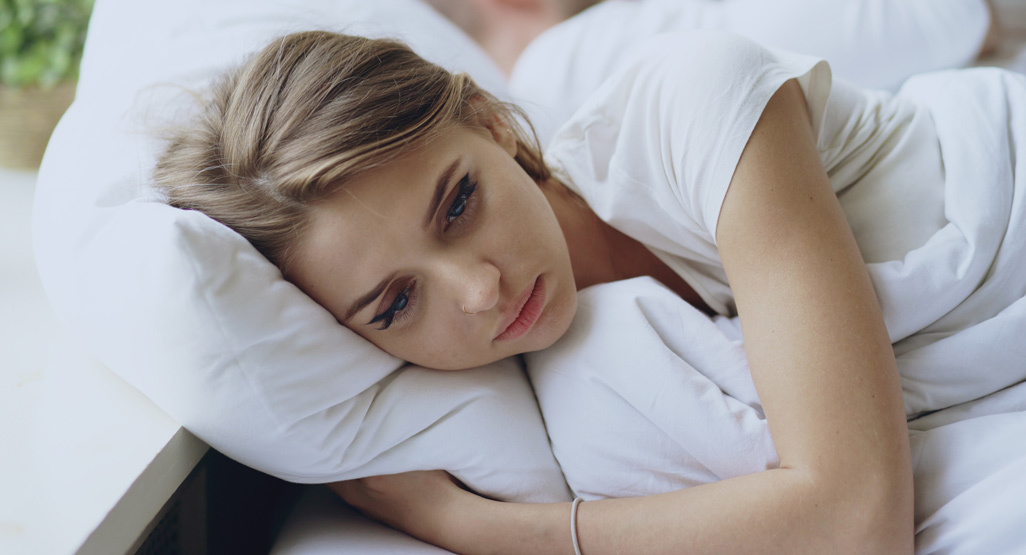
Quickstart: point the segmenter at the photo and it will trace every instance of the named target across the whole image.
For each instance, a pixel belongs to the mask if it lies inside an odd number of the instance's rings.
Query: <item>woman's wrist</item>
[[[490,552],[543,554],[548,553],[562,554],[573,553],[570,525],[571,503],[509,503],[490,500],[462,490],[460,494],[447,509],[448,513],[438,527],[438,538],[434,543],[457,553],[483,553]]]
[[[460,488],[455,488],[446,498],[432,517],[432,530],[426,531],[426,538],[429,542],[457,553],[466,553],[481,552],[490,533],[489,523],[500,521],[503,503],[485,498]]]

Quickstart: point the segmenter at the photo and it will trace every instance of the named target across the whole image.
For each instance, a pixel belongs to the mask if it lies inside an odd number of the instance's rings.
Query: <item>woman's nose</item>
[[[455,298],[456,304],[455,309],[461,310],[466,314],[473,314],[489,310],[498,304],[500,293],[500,270],[494,265],[485,261],[478,261],[474,263],[464,263],[455,264],[452,273],[452,290],[456,292]]]

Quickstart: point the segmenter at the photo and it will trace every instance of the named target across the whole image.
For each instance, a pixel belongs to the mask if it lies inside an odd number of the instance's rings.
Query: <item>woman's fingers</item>
[[[344,501],[369,517],[423,539],[425,533],[433,526],[432,521],[445,513],[444,505],[452,499],[452,494],[461,491],[454,479],[444,470],[418,471],[391,475],[375,476],[328,484]]]

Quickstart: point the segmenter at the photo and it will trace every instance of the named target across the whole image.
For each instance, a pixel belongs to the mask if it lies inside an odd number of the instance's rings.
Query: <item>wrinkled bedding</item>
[[[777,460],[771,436],[748,373],[737,319],[724,317],[708,318],[649,277],[593,287],[581,292],[578,316],[567,335],[553,348],[527,356],[528,367],[555,454],[573,491],[586,499],[645,495],[679,489],[775,467]],[[1026,446],[1015,440],[1026,432],[1026,384],[1022,383],[909,422],[915,468],[917,541],[919,553],[948,552],[974,553],[977,542],[1013,542],[993,545],[1026,545],[1026,537],[1014,525],[1024,517],[1019,499],[1026,486],[1026,477],[1011,470],[1026,464]]]
[[[946,72],[913,78],[901,92],[930,106],[944,158],[944,222],[929,239],[900,259],[868,264],[895,348],[910,425],[917,494],[917,548],[919,552],[1006,552],[1008,546],[1026,546],[1026,534],[1014,524],[1026,518],[1019,500],[1025,488],[1026,445],[1016,440],[1026,433],[1026,245],[1026,175],[1017,167],[1026,154],[1026,80],[1020,75],[985,69],[966,73]],[[737,318],[707,317],[649,278],[597,286],[581,292],[578,314],[568,334],[549,350],[527,355],[526,361],[558,462],[575,493],[589,499],[654,494],[771,468],[778,464],[770,435],[749,375]]]

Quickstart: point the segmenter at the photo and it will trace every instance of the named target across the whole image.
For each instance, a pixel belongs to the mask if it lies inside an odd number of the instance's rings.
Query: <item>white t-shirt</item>
[[[768,100],[788,79],[797,78],[807,99],[820,156],[867,262],[898,260],[943,226],[943,167],[935,131],[928,112],[911,101],[880,91],[863,91],[831,79],[829,67],[820,59],[765,48],[736,35],[713,30],[655,37],[602,86],[556,134],[545,156],[559,178],[584,198],[601,219],[644,244],[677,273],[719,314],[731,315],[737,313],[716,245],[715,232],[722,202],[743,149]],[[905,210],[910,199],[916,202],[915,210]]]

